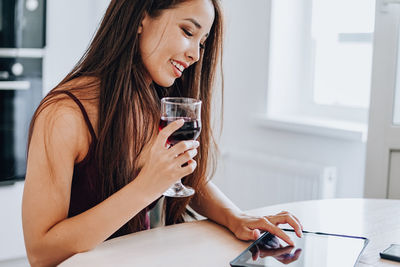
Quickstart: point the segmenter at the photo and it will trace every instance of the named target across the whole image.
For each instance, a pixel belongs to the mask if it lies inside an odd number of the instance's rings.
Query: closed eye
[[[190,37],[194,36],[193,35],[192,33],[184,28],[182,28],[182,30],[184,33],[186,35]],[[205,48],[205,44],[199,44],[200,49],[204,49]]]
[[[184,28],[182,28],[182,30],[187,36],[191,37],[194,35],[192,33]]]

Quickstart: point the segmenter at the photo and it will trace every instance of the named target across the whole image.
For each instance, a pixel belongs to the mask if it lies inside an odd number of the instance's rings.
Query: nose
[[[200,57],[200,48],[198,44],[193,44],[187,49],[186,53],[186,57],[189,58],[192,63],[194,63],[198,61]]]

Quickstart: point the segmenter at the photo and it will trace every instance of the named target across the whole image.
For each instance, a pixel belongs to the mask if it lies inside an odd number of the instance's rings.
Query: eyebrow
[[[202,27],[195,19],[191,18],[188,18],[184,19],[184,20],[192,22],[198,29],[201,29]]]
[[[191,18],[188,18],[184,19],[184,20],[192,22],[196,27],[196,28],[201,29],[202,27],[195,19]],[[208,37],[209,33],[208,33],[204,36]]]

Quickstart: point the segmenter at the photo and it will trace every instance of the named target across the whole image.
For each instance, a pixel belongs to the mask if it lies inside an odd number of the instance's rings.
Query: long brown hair
[[[101,89],[93,97],[98,99],[98,121],[97,126],[98,140],[95,152],[99,170],[98,184],[99,194],[99,201],[104,200],[133,180],[140,171],[137,160],[146,143],[157,133],[160,116],[159,102],[159,96],[184,96],[202,99],[202,129],[199,139],[201,145],[198,150],[197,160],[198,166],[192,174],[184,178],[184,183],[193,187],[199,195],[201,188],[214,173],[216,161],[216,146],[211,127],[211,118],[212,90],[218,65],[222,68],[222,49],[223,21],[219,0],[210,0],[214,5],[215,19],[199,61],[185,70],[181,79],[177,79],[170,88],[164,88],[155,84],[149,86],[145,78],[147,74],[140,55],[138,29],[145,14],[154,18],[160,16],[163,10],[170,9],[189,0],[112,0],[105,14],[98,30],[85,54],[73,69],[42,101],[31,122],[28,146],[31,138],[36,118],[45,107],[54,100],[58,89],[74,79],[81,77],[96,77],[97,87]],[[192,198],[168,198],[165,205],[166,225],[183,222],[187,212],[186,207]],[[143,210],[120,229],[120,233],[129,233],[143,228],[146,210]],[[88,83],[84,86],[77,86],[67,89],[80,95],[89,93],[87,89],[94,83]]]

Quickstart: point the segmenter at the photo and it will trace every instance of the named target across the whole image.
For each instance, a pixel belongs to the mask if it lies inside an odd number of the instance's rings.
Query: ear
[[[145,13],[143,18],[138,29],[138,34],[141,34],[143,32],[143,28],[146,27],[147,23],[148,23],[149,17],[147,13]]]

